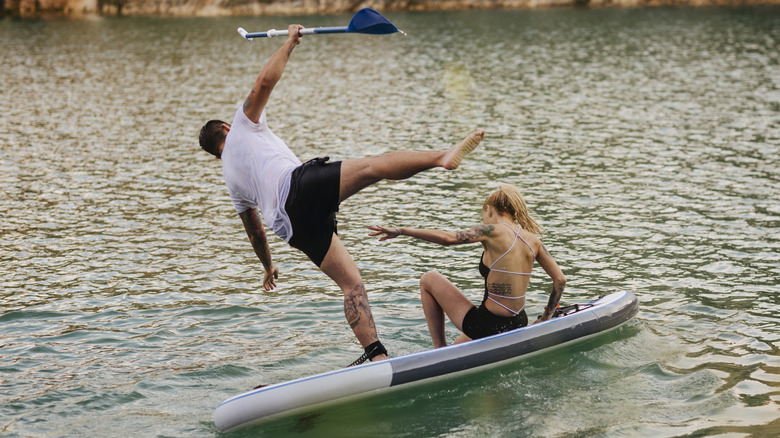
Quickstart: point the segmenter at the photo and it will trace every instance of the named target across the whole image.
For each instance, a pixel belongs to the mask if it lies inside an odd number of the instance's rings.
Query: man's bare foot
[[[483,139],[485,135],[485,130],[478,130],[470,134],[460,143],[452,147],[446,154],[443,161],[442,167],[448,170],[454,170],[458,168],[463,158],[477,147]]]

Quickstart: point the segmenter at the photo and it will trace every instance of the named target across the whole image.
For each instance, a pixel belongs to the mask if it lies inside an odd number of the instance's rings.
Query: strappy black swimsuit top
[[[515,230],[509,225],[503,222],[500,222],[514,232],[515,238],[512,244],[506,252],[499,257],[488,267],[483,261],[484,255],[484,250],[480,260],[479,267],[479,271],[485,280],[485,293],[483,299],[483,303],[488,299],[492,301],[496,304],[510,312],[517,317],[524,309],[524,305],[517,311],[514,310],[497,301],[493,296],[505,299],[521,299],[525,298],[525,294],[518,297],[513,297],[495,294],[488,290],[487,281],[488,276],[492,271],[516,275],[521,275],[528,276],[532,275],[530,272],[526,273],[522,273],[495,269],[493,268],[505,255],[509,253],[516,243],[518,238],[524,242],[530,249],[536,258],[536,253],[528,242],[519,235],[519,230]]]

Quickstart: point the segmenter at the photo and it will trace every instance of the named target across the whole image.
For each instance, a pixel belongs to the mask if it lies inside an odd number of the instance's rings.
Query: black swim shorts
[[[483,303],[479,307],[475,306],[467,312],[462,323],[463,332],[471,339],[477,339],[504,332],[528,325],[528,318],[525,310],[516,316],[510,317],[498,316],[489,311]]]
[[[332,236],[336,229],[336,215],[339,205],[339,198],[341,167],[341,161],[328,163],[329,157],[311,159],[292,171],[290,189],[285,205],[285,209],[290,219],[293,232],[289,244],[303,252],[319,267],[328,251],[332,240]]]

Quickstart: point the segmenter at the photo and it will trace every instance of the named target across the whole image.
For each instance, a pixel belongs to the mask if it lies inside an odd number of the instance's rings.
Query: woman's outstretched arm
[[[495,229],[494,225],[486,224],[480,224],[466,230],[458,231],[449,231],[426,229],[420,229],[401,227],[379,226],[369,226],[368,229],[374,232],[369,236],[383,236],[378,240],[382,241],[395,238],[402,235],[411,237],[446,246],[460,244],[475,243],[484,241],[493,233]]]

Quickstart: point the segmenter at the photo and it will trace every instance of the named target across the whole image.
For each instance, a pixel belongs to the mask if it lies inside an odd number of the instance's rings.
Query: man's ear
[[[215,156],[216,159],[221,160],[221,155],[224,149],[225,143],[224,139],[219,145],[218,147],[219,151],[219,156]],[[229,127],[226,128],[229,130]]]

